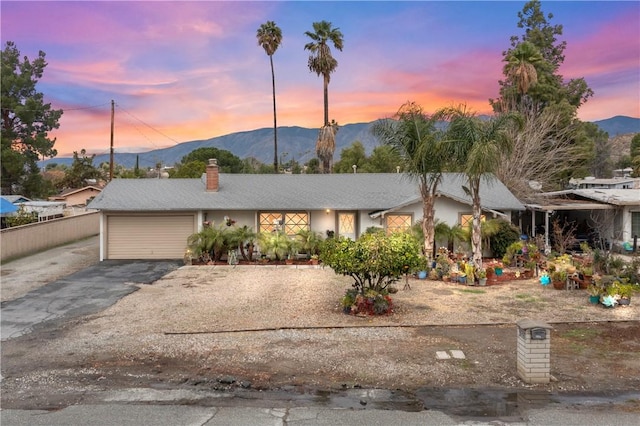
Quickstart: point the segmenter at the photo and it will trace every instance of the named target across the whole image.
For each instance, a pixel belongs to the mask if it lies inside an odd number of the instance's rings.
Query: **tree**
[[[73,162],[70,168],[66,172],[62,185],[64,188],[71,189],[81,188],[87,185],[87,181],[93,179],[97,181],[101,180],[104,178],[101,171],[92,164],[96,154],[89,156],[86,155],[86,150],[82,149],[79,155],[77,151],[74,151],[73,156]]]
[[[409,233],[399,232],[388,235],[382,232],[370,232],[362,235],[356,241],[345,238],[328,238],[324,240],[320,253],[320,259],[326,265],[333,269],[335,273],[353,278],[353,290],[348,290],[343,300],[343,306],[350,309],[351,313],[387,313],[390,306],[390,298],[385,301],[384,297],[388,295],[388,286],[397,281],[404,275],[423,267],[425,258],[420,255],[420,242]],[[381,309],[376,309],[377,301]],[[372,298],[367,303],[366,298]],[[369,307],[361,306],[369,304]]]
[[[469,185],[466,189],[472,200],[472,218],[473,222],[471,244],[474,264],[478,267],[482,267],[482,247],[480,182],[484,180],[489,181],[494,178],[492,174],[498,169],[503,152],[511,152],[513,145],[506,128],[514,124],[521,127],[521,120],[519,116],[514,114],[503,114],[495,117],[488,121],[481,120],[475,113],[468,110],[463,105],[455,109],[448,110],[447,115],[451,116],[444,148],[448,158],[454,168],[460,170],[466,175]]]
[[[308,50],[310,54],[308,61],[309,70],[323,77],[324,109],[324,122],[323,126],[320,130],[316,148],[317,154],[322,162],[324,173],[331,173],[331,162],[335,148],[335,134],[338,128],[337,123],[330,123],[328,109],[328,87],[330,80],[330,76],[335,70],[338,64],[337,60],[332,56],[329,44],[330,41],[337,50],[342,51],[343,45],[343,35],[338,28],[333,28],[331,22],[323,21],[313,23],[313,32],[308,31],[304,34],[312,40],[304,46],[304,50]]]
[[[543,190],[553,190],[559,187],[561,183],[572,171],[580,168],[583,161],[582,155],[574,143],[574,135],[579,122],[573,122],[568,125],[564,125],[562,115],[555,112],[556,107],[548,108],[541,110],[533,105],[520,111],[523,121],[523,129],[511,128],[507,129],[514,144],[512,152],[503,152],[496,175],[510,190],[520,200],[532,200],[538,192],[529,183],[537,182]]]
[[[633,169],[633,176],[640,177],[640,132],[634,135],[631,141],[630,148],[630,152],[631,162]]]
[[[550,12],[546,17],[541,8],[540,0],[533,0],[526,3],[522,11],[518,13],[519,21],[517,26],[525,30],[523,36],[511,36],[511,47],[503,53],[504,60],[507,64],[504,69],[505,80],[500,82],[500,99],[491,101],[495,111],[508,111],[514,109],[518,109],[518,105],[524,102],[532,102],[543,108],[555,104],[565,102],[574,108],[569,111],[573,117],[578,107],[592,96],[593,92],[588,86],[583,78],[573,79],[566,83],[558,72],[564,60],[565,41],[560,42],[557,38],[563,35],[563,25],[552,25],[548,22],[554,17]],[[518,74],[514,72],[519,66],[521,70],[527,69],[527,76],[531,76],[534,67],[537,84],[527,87],[527,97],[514,98],[514,88],[523,83],[524,74]]]
[[[397,173],[399,166],[401,172],[403,168],[402,161],[399,155],[391,146],[385,145],[381,145],[374,148],[371,155],[368,159],[367,167],[366,171],[372,173]]]
[[[582,170],[575,168],[571,176],[576,177],[594,176],[600,178],[609,178],[612,174],[611,145],[609,141],[608,133],[600,129],[596,124],[587,122],[582,122],[579,127],[575,137],[576,146],[577,150],[581,151],[585,161]]]
[[[344,148],[341,152],[341,159],[334,164],[334,173],[353,173],[353,165],[356,165],[356,171],[360,170],[366,165],[367,159],[364,146],[360,141],[355,141],[351,146]]]
[[[274,173],[278,173],[278,160],[277,137],[276,99],[275,88],[275,78],[273,60],[273,55],[280,45],[282,41],[282,33],[280,28],[272,21],[267,21],[266,23],[261,25],[257,31],[256,37],[258,41],[258,45],[263,47],[266,53],[269,57],[270,63],[272,80],[273,102],[274,126]]]
[[[218,165],[221,172],[226,173],[242,173],[244,169],[244,164],[242,160],[229,151],[220,149],[213,147],[202,147],[194,150],[182,158],[180,164],[176,165],[179,168],[193,161],[199,161],[208,164],[208,160],[214,158],[218,160]]]
[[[59,120],[64,111],[51,109],[51,104],[44,102],[44,95],[36,90],[36,85],[42,77],[46,66],[45,53],[40,51],[37,59],[30,61],[26,56],[21,60],[19,51],[13,42],[7,40],[4,50],[0,52],[1,72],[1,154],[2,158],[1,175],[1,187],[4,194],[22,193],[26,196],[34,198],[42,196],[43,182],[37,163],[40,157],[53,157],[58,154],[54,148],[55,140],[49,137],[49,131],[59,128]]]
[[[580,132],[580,122],[577,118],[577,109],[594,94],[582,77],[565,82],[558,71],[564,60],[565,42],[559,40],[563,32],[562,25],[551,25],[552,14],[545,15],[538,0],[526,2],[522,11],[518,13],[518,27],[524,30],[522,35],[510,37],[510,48],[503,53],[505,79],[500,81],[500,97],[489,101],[496,113],[509,112],[520,112],[525,121],[523,133],[511,135],[515,145],[511,156],[504,155],[497,175],[518,198],[525,199],[535,195],[528,185],[530,181],[537,181],[547,190],[557,190],[571,177],[588,170],[592,156],[588,148],[596,141],[589,141]]]
[[[435,123],[439,118],[439,114],[429,117],[424,114],[420,106],[412,102],[408,102],[402,106],[396,115],[396,120],[382,120],[374,124],[372,132],[381,142],[390,146],[399,156],[402,162],[402,168],[409,178],[418,182],[419,189],[423,203],[423,218],[422,223],[424,238],[424,253],[428,256],[435,256],[434,249],[434,220],[435,216],[434,205],[438,186],[441,180],[445,162],[439,147],[440,132],[436,130]]]
[[[513,80],[520,95],[525,95],[531,86],[536,84],[538,79],[537,74],[536,65],[542,62],[542,57],[536,46],[526,40],[516,46],[516,48],[509,52],[505,59],[507,63],[503,72]]]
[[[179,167],[175,168],[169,170],[169,178],[200,178],[206,171],[206,163],[202,161],[198,160],[194,160],[180,165]]]

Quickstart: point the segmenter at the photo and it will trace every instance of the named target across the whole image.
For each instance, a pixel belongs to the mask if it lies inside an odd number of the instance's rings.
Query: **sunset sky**
[[[516,25],[525,1],[463,2],[452,1],[374,2],[117,1],[54,1],[40,2],[3,0],[0,4],[2,45],[11,40],[31,60],[44,50],[48,64],[38,87],[55,109],[65,109],[59,129],[53,132],[59,157],[84,148],[96,154],[109,152],[111,99],[115,101],[115,151],[146,151],[185,142],[273,126],[272,88],[268,56],[256,41],[256,29],[270,19],[283,31],[283,43],[274,55],[278,125],[317,128],[323,123],[322,79],[308,70],[305,31],[312,31],[312,22],[328,20],[344,34],[344,51],[331,50],[339,63],[329,85],[329,116],[340,124],[367,122],[393,115],[407,100],[419,103],[427,112],[463,102],[482,115],[492,112],[487,99],[497,97],[502,71],[502,52],[509,47],[510,36],[523,33]],[[578,111],[581,120],[592,121],[623,115],[640,118],[640,1],[541,2],[543,11],[554,15],[550,23],[563,25],[567,47],[561,73],[566,80],[583,76],[596,94]]]

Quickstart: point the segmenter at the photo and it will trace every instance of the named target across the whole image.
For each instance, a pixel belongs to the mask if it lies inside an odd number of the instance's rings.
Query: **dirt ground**
[[[374,388],[415,392],[429,387],[515,389],[526,389],[555,392],[619,393],[640,390],[640,306],[635,299],[629,306],[609,309],[589,303],[585,290],[564,291],[541,286],[535,279],[514,281],[486,287],[473,287],[436,281],[409,279],[410,289],[404,289],[405,281],[398,282],[394,314],[375,318],[344,315],[338,301],[352,280],[322,268],[255,266],[240,267],[214,266],[185,266],[128,296],[98,314],[42,327],[30,334],[2,343],[2,406],[8,408],[52,408],[89,400],[114,389],[205,389],[229,391],[236,389],[272,390],[296,387],[317,389]],[[516,321],[525,318],[539,319],[551,324],[551,384],[529,385],[521,381],[516,372]],[[437,360],[436,351],[463,350],[466,359]]]

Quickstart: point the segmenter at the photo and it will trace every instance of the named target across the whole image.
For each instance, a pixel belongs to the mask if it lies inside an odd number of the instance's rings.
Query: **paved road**
[[[637,413],[614,412],[610,410],[599,411],[557,407],[529,411],[526,420],[508,422],[492,419],[459,421],[439,411],[410,412],[387,410],[358,410],[304,407],[289,408],[221,407],[198,407],[182,405],[76,405],[55,411],[37,411],[9,410],[0,412],[0,419],[3,426],[25,425],[36,426],[73,426],[77,425],[108,426],[116,425],[123,426],[151,425],[160,426],[190,425],[195,426],[258,426],[267,425],[280,426],[343,425],[362,426],[387,425],[416,426],[433,425],[444,426],[451,425],[498,426],[502,425],[519,426],[578,426],[587,425],[610,426],[635,426],[639,425]]]
[[[113,304],[123,297],[137,290],[137,284],[149,284],[179,267],[181,263],[177,261],[104,261],[93,265],[35,289],[16,299],[2,302],[1,328],[0,335],[2,340],[18,337],[29,332],[35,327],[45,322],[68,319],[74,317],[95,313]]]

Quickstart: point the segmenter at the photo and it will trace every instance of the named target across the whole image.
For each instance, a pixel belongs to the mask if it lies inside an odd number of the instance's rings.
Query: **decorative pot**
[[[427,271],[422,270],[424,271],[418,271],[418,278],[422,280],[426,279],[427,277]]]
[[[618,304],[621,305],[629,305],[630,303],[630,298],[621,298],[618,300]]]
[[[459,276],[458,278],[458,282],[462,284],[466,284],[467,280],[467,277],[465,276]]]
[[[479,286],[486,286],[487,282],[487,278],[479,278]]]
[[[552,280],[552,284],[555,290],[561,290],[565,289],[566,283],[565,281],[560,281]]]
[[[592,304],[598,304],[600,300],[600,296],[598,295],[590,295],[589,298],[589,302]]]

